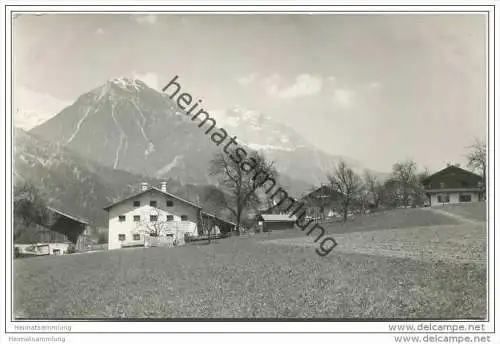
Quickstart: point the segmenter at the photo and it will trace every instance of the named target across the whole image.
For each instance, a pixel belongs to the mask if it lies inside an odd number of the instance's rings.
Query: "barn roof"
[[[287,214],[261,214],[260,216],[264,221],[269,222],[295,222],[297,219],[295,215],[290,216]]]
[[[47,209],[53,212],[77,222],[88,225],[90,223],[85,219],[83,219],[73,215],[68,214],[68,213],[50,206],[47,206]]]

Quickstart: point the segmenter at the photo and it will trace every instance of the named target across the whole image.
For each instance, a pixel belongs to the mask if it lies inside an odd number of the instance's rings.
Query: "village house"
[[[457,165],[448,165],[447,167],[425,178],[422,182],[430,206],[440,205],[452,203],[467,203],[480,201],[482,197],[483,187],[483,181],[481,176],[461,168]]]
[[[333,190],[327,185],[322,185],[303,197],[300,202],[304,204],[304,207],[306,211],[306,217],[321,221],[333,216],[339,211],[340,207],[340,199],[337,193]]]
[[[117,249],[130,246],[146,246],[153,240],[170,240],[175,243],[182,242],[186,236],[197,237],[208,233],[215,234],[225,231],[231,231],[235,225],[230,222],[225,221],[213,215],[202,211],[202,207],[173,194],[167,191],[167,182],[161,182],[160,189],[143,182],[138,193],[118,201],[104,208],[109,213],[108,228],[108,249]]]

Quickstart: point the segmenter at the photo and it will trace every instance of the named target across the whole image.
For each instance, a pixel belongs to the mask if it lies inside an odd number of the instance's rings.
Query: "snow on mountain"
[[[306,146],[307,142],[297,133],[293,129],[274,120],[270,117],[256,111],[246,109],[238,105],[227,111],[219,111],[213,114],[218,124],[231,132],[231,134],[237,135],[239,142],[257,150],[265,150],[274,149],[279,150],[292,151],[297,148]]]
[[[291,127],[259,112],[247,109],[238,105],[227,111],[218,111],[213,115],[217,120],[217,124],[222,126],[232,135],[236,135],[239,143],[261,152],[276,163],[278,170],[294,178],[306,181],[316,185],[326,181],[326,175],[332,172],[341,159],[345,161],[359,174],[364,173],[365,168],[358,162],[348,157],[331,155],[317,148],[306,140]]]

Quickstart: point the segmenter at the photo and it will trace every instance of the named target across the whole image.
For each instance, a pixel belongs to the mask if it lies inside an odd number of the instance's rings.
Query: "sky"
[[[13,94],[15,102],[15,122],[27,128],[56,113],[81,95],[115,77],[136,77],[159,91],[176,75],[183,90],[202,101],[206,110],[215,113],[236,105],[261,112],[292,127],[312,144],[331,154],[348,156],[377,171],[388,172],[396,161],[413,158],[421,168],[437,170],[451,163],[464,163],[464,156],[476,137],[485,138],[487,119],[487,17],[482,14],[155,14],[18,14],[13,22]]]

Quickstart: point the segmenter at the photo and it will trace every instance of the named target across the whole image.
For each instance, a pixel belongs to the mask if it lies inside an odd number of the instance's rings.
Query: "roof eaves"
[[[163,194],[181,201],[199,209],[202,209],[202,207],[196,204],[186,200],[174,194],[167,192],[162,191],[162,190],[155,187],[149,187],[148,189],[144,190],[143,190],[132,195],[117,201],[103,208],[103,209],[107,211],[112,207],[123,202],[128,200],[134,197],[136,197],[146,192],[153,190],[159,192]]]
[[[49,210],[64,216],[78,222],[89,225],[88,224],[90,223],[85,219],[83,219],[67,213],[56,208],[49,206],[45,207]]]

